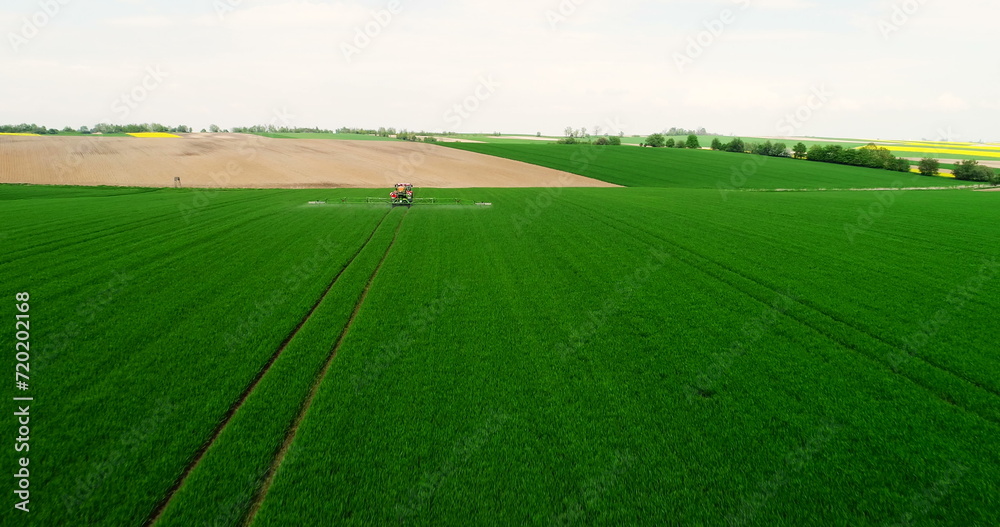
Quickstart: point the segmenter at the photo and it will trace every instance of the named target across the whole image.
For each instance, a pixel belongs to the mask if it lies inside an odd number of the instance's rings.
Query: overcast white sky
[[[739,135],[801,135],[839,137],[1000,141],[1000,59],[996,26],[1000,11],[996,0],[583,0],[398,0],[399,12],[376,23],[372,13],[388,9],[391,1],[249,0],[4,0],[0,12],[0,72],[0,123],[32,122],[52,127],[91,125],[98,122],[185,124],[200,130],[213,122],[223,127],[269,123],[330,128],[391,126],[418,130],[555,134],[570,126],[644,134],[675,126]],[[367,26],[371,42],[354,41]],[[688,45],[702,31],[700,50]],[[456,103],[476,111],[454,111]],[[124,100],[131,93],[142,101]]]

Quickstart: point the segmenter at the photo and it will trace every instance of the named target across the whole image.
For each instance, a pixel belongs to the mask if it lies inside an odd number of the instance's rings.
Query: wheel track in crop
[[[180,475],[161,500],[152,511],[143,525],[147,526],[155,524],[170,504],[173,498],[191,474],[197,467],[208,451],[221,435],[233,417],[243,405],[290,343],[309,320],[344,273],[361,253],[369,244],[391,211],[391,208],[380,219],[367,238],[337,273],[310,309],[274,352],[262,368],[227,411],[220,422],[212,432],[208,439],[196,452]]]
[[[827,329],[786,311],[784,315],[810,328],[829,339],[904,378],[936,397],[960,409],[992,423],[1000,425],[1000,420],[953,400],[949,394],[942,393],[917,376],[909,374],[886,363],[886,359],[864,350],[848,339],[836,335]],[[577,203],[571,204],[585,211],[588,215],[624,235],[636,238],[635,234],[637,230],[686,254],[698,261],[710,264],[781,296],[788,296],[777,289],[731,267],[707,257],[676,242],[663,238],[658,234],[640,226],[634,226],[623,220],[614,220],[628,227],[624,228],[611,223],[599,212]],[[868,337],[868,338],[909,357],[916,359],[932,368],[954,377],[994,397],[1000,397],[1000,393],[960,373],[944,367],[922,356],[910,352],[863,328],[859,328],[813,303],[803,299],[791,298],[794,303],[829,319],[842,326]],[[684,263],[724,283],[764,304],[769,305],[766,299],[760,297],[728,279],[720,273],[716,274],[702,267],[681,259]]]
[[[318,391],[354,322],[369,292],[374,281],[396,242],[402,223],[409,211],[408,208],[397,224],[393,237],[376,267],[370,276],[363,291],[355,305],[351,315],[322,367],[316,377],[305,400],[301,404],[299,411],[291,425],[281,446],[276,454],[260,488],[252,500],[246,516],[241,524],[247,526],[251,525],[265,500],[280,467]]]
[[[830,319],[837,323],[884,345],[923,362],[939,370],[993,395],[1000,397],[996,390],[962,374],[938,364],[928,358],[910,352],[865,329],[854,325],[833,313],[828,312],[819,306],[807,300],[792,298],[795,303]],[[777,289],[751,276],[701,254],[678,243],[662,238],[657,234],[641,227],[635,227],[627,222],[619,221],[690,255],[697,260],[716,266],[778,295],[787,296]],[[885,367],[885,361],[832,334],[824,329],[799,318],[788,315],[796,321],[809,327],[831,340]],[[941,394],[917,379],[893,369],[893,372],[903,376],[936,396],[967,411],[971,411],[982,418],[1000,424],[994,419],[982,415],[942,397]],[[726,278],[689,263],[685,263],[719,280],[766,305],[768,302]],[[635,237],[634,233],[601,220],[606,225],[626,235]],[[579,207],[592,212],[597,212],[584,206],[575,204]]]
[[[869,338],[901,353],[921,361],[937,369],[954,376],[963,381],[995,396],[1000,397],[1000,391],[960,372],[947,367],[932,358],[909,351],[902,346],[890,341],[867,329],[853,324],[837,314],[826,310],[818,304],[805,299],[795,299],[796,303],[823,315],[848,328],[865,335]],[[782,294],[776,288],[732,267],[712,259],[682,245],[662,239],[657,234],[646,229],[642,229],[649,235],[682,249],[693,255],[700,260],[711,263],[777,294]],[[732,229],[733,227],[727,224],[704,220],[718,227]],[[860,351],[821,331],[825,335],[855,351]],[[969,252],[987,257],[992,256],[978,251]],[[744,232],[744,236],[756,235],[752,232]],[[762,239],[768,241],[772,239],[764,236],[758,236]],[[875,358],[877,362],[885,363],[881,359]],[[735,288],[742,289],[726,280]],[[920,240],[917,238],[907,237],[913,240]],[[924,386],[920,387],[931,390]],[[814,329],[819,330],[810,325]]]

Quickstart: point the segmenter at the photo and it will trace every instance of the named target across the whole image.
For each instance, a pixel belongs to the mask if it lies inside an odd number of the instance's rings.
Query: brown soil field
[[[0,137],[0,183],[54,184],[58,185],[172,187],[176,176],[183,187],[224,188],[385,188],[399,182],[409,182],[419,187],[436,188],[511,187],[611,187],[616,185],[564,172],[519,162],[429,144],[402,142],[278,139],[242,134],[191,134],[180,138],[157,139],[122,137]]]

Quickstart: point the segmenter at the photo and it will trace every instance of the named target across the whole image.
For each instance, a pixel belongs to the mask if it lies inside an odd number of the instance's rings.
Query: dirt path
[[[106,137],[0,137],[0,183],[173,187],[176,176],[184,187],[219,188],[383,188],[405,180],[423,188],[524,187],[613,187],[608,183],[530,164],[430,144],[402,142],[278,139],[242,134],[190,134],[180,138],[153,139]]]

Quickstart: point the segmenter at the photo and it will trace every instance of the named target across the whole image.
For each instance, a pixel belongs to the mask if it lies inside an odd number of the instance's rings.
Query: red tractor
[[[390,193],[390,197],[392,200],[392,206],[406,206],[408,207],[412,205],[414,200],[413,195],[413,185],[408,183],[397,183],[394,191]]]

